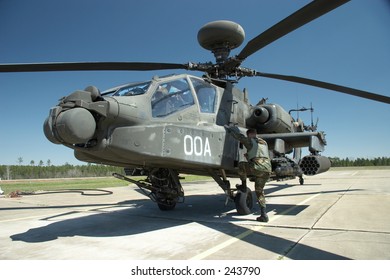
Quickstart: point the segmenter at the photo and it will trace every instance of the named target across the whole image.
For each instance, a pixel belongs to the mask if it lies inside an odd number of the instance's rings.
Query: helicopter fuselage
[[[251,106],[247,101],[240,98],[240,92],[234,88],[221,88],[206,82],[196,77],[182,74],[161,78],[156,77],[150,82],[142,83],[138,86],[145,87],[143,92],[135,92],[139,87],[135,84],[126,85],[104,92],[99,100],[89,100],[90,93],[86,91],[78,91],[63,99],[60,104],[51,110],[51,122],[45,121],[45,133],[51,142],[63,144],[75,150],[75,157],[82,161],[127,167],[132,166],[152,167],[167,166],[177,169],[197,170],[201,172],[210,168],[233,170],[236,159],[237,143],[228,137],[223,125],[227,123],[234,123],[240,126],[245,126],[245,118],[249,113]],[[90,122],[86,124],[79,122],[79,128],[69,121],[74,121],[70,116],[68,122],[57,124],[55,120],[61,120],[61,114],[71,114],[76,108],[93,117]],[[77,136],[87,130],[91,130],[92,126],[94,133],[86,138]],[[165,96],[159,96],[159,87],[165,89]],[[59,130],[60,126],[69,126],[68,130]],[[69,134],[76,135],[69,138]],[[126,92],[129,87],[132,91]]]
[[[125,85],[100,93],[92,86],[83,91],[77,91],[62,99],[59,105],[53,108],[44,126],[45,134],[50,141],[74,149],[76,158],[86,162],[120,166],[128,168],[136,167],[145,168],[168,167],[182,172],[207,175],[213,170],[219,173],[222,169],[227,176],[237,176],[238,162],[245,160],[242,149],[237,141],[227,134],[224,125],[228,124],[238,126],[244,134],[246,128],[256,128],[260,136],[268,142],[272,158],[284,157],[297,148],[308,146],[313,155],[323,150],[325,143],[324,134],[317,132],[303,132],[303,122],[295,121],[280,105],[261,102],[254,107],[249,103],[246,90],[243,92],[226,81],[217,85],[194,76],[183,74],[163,77],[155,77],[150,81]],[[287,173],[285,169],[278,177],[300,175],[296,171]]]

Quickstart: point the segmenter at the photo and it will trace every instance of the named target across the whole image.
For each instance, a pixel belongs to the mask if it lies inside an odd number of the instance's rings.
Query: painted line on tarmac
[[[252,234],[257,232],[261,229],[267,226],[265,225],[257,225],[252,228],[254,229],[249,229],[246,231],[227,240],[201,253],[192,257],[193,258],[189,258],[189,260],[202,260],[215,253],[239,241]],[[318,193],[287,209],[276,216],[271,217],[269,221],[270,222],[272,222],[278,219],[284,215],[292,211],[299,206],[300,206],[306,203],[320,195],[322,193]]]

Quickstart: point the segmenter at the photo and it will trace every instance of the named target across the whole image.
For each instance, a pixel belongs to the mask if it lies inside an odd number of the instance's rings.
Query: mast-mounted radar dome
[[[221,63],[225,61],[228,57],[231,50],[240,46],[245,38],[245,33],[242,27],[238,24],[234,22],[225,20],[221,20],[208,23],[202,27],[199,31],[197,36],[199,44],[204,48],[213,52],[217,60],[217,63]]]

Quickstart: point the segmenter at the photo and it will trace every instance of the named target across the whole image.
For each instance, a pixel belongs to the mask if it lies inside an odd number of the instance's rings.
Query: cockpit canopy
[[[124,87],[119,88],[112,96],[131,96],[140,95],[146,93],[149,88],[151,84],[151,81],[147,81],[147,82],[138,83],[129,85]]]
[[[217,98],[217,91],[215,86],[199,78],[186,75],[180,75],[175,79],[163,78],[149,81],[134,83],[118,87],[106,91],[101,95],[115,97],[136,96],[146,94],[151,95],[151,105],[152,117],[157,118],[161,118],[195,105],[199,105],[199,113],[205,113],[212,114],[216,112]]]

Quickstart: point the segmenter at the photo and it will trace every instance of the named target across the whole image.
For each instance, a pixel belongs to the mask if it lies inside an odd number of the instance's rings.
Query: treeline
[[[332,157],[334,158],[330,158],[332,166],[333,167],[342,167],[363,166],[390,166],[390,158],[386,157],[380,157],[369,159],[365,158],[361,158],[351,159],[349,158],[341,159],[337,157]]]
[[[64,164],[66,165],[56,166],[52,165],[48,166],[20,165],[0,165],[0,177],[4,180],[27,179],[35,179],[58,178],[66,178],[89,177],[102,177],[111,176],[113,172],[119,173],[123,173],[123,168],[104,165],[91,164],[83,165],[76,165]]]
[[[123,173],[123,168],[104,165],[93,164],[81,165],[76,165],[67,164],[59,166],[49,165],[50,166],[38,165],[0,165],[0,176],[3,180],[28,179],[64,178],[91,177],[102,177],[111,176],[114,172],[119,173]],[[350,159],[350,158],[341,159],[337,157],[330,158],[333,167],[371,166],[390,166],[390,158],[386,157],[379,157],[371,159],[363,158]]]

